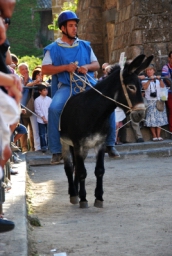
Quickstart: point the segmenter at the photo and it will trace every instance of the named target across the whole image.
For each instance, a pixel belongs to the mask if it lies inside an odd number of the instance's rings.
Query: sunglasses
[[[5,18],[4,21],[4,23],[10,25],[11,23],[10,19],[9,18]]]

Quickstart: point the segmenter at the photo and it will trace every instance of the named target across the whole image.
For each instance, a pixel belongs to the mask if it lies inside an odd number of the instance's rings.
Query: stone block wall
[[[64,0],[52,0],[52,11],[53,19],[57,13],[58,14],[62,11],[61,7],[62,7],[64,2],[66,1]],[[60,32],[58,31],[54,31],[54,39],[58,38],[60,36]]]
[[[91,45],[96,55],[101,63],[104,61],[104,47],[103,36],[102,25],[103,21],[102,20],[102,0],[83,0],[85,1],[80,0],[78,5],[77,14],[78,15],[80,19],[78,31],[78,34],[81,39],[87,40],[91,42]]]
[[[85,1],[80,0],[78,7],[77,12],[81,20],[79,27],[79,34],[81,38],[91,41],[94,50],[98,58],[100,63],[107,62],[111,63],[118,62],[120,54],[123,50],[126,54],[127,59],[132,59],[142,52],[147,55],[154,54],[154,62],[158,70],[160,71],[162,66],[167,60],[167,55],[170,50],[172,50],[172,45],[171,41],[172,37],[172,31],[170,28],[172,17],[172,5],[171,0],[158,0],[154,1],[148,0],[83,0]]]
[[[160,0],[156,1],[156,3],[149,0],[140,1],[136,0],[134,1],[128,0],[124,1],[122,0],[118,0],[115,8],[104,10],[104,19],[107,27],[108,55],[109,62],[115,62],[119,60],[120,53],[124,51],[128,59],[131,59],[137,56],[138,54],[143,53],[147,55],[153,54],[155,56],[154,61],[159,71],[163,63],[163,58],[166,57],[171,48],[171,36],[170,25],[172,6],[169,0],[164,1]]]

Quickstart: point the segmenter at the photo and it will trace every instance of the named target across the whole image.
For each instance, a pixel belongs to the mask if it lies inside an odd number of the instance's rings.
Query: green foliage
[[[34,226],[41,226],[41,223],[38,217],[36,216],[34,216],[28,215],[28,219],[31,225]]]
[[[62,7],[62,11],[69,10],[73,11],[74,12],[76,11],[78,2],[80,0],[73,0],[73,2],[64,2]],[[52,24],[48,25],[48,29],[51,30],[55,30],[55,31],[59,30],[58,25],[57,27],[57,22],[59,14],[56,14],[53,20]]]
[[[36,6],[37,4],[37,0],[17,0],[16,3],[15,9],[13,15],[11,19],[11,24],[8,30],[7,35],[10,42],[11,48],[11,52],[17,55],[17,56],[32,55],[39,56],[42,54],[42,50],[35,47],[35,39],[38,34],[38,33],[40,26],[40,16],[38,12],[34,12],[33,10]]]
[[[78,0],[74,0],[72,4],[72,2],[64,2],[63,5],[62,9],[63,11],[67,10],[71,10],[71,11],[75,12],[77,8]]]
[[[23,63],[27,63],[29,67],[29,74],[31,77],[32,73],[32,72],[36,66],[38,66],[42,64],[42,59],[39,58],[32,55],[33,56],[24,56],[20,58],[19,59],[19,64],[25,62]]]
[[[55,31],[59,30],[58,26],[57,25],[58,16],[60,15],[56,14],[51,25],[50,23],[48,26],[49,31],[50,30],[55,30]]]

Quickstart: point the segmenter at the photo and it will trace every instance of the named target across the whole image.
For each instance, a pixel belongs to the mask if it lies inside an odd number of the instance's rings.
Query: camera
[[[156,92],[152,92],[150,93],[150,97],[154,97],[153,98],[157,97],[157,92],[155,91]]]

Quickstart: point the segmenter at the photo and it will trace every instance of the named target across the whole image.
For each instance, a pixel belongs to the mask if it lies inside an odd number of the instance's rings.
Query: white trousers
[[[33,131],[34,143],[34,147],[36,152],[37,151],[41,149],[40,142],[39,130],[38,127],[37,118],[36,116],[32,114],[30,117],[30,119]]]

